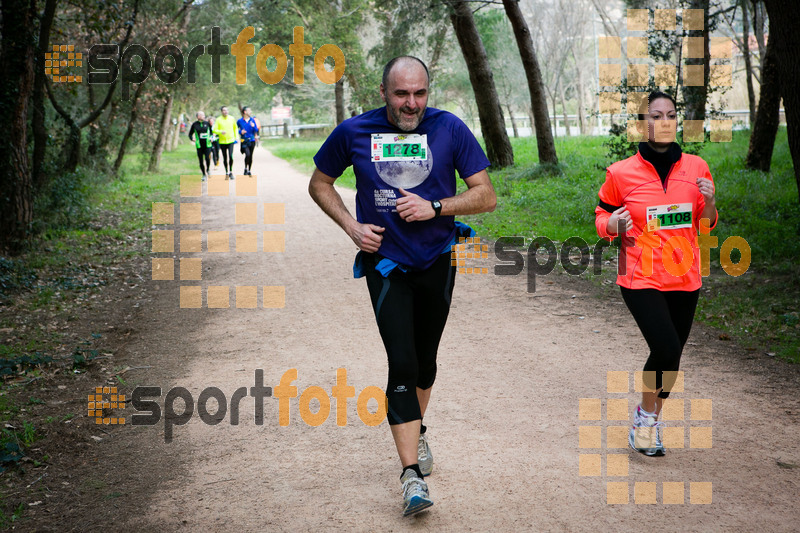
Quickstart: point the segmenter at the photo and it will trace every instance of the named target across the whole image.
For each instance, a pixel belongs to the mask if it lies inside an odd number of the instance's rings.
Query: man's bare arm
[[[381,234],[385,228],[370,224],[361,224],[353,217],[344,204],[341,197],[333,186],[335,179],[323,173],[318,169],[314,169],[309,185],[309,194],[325,213],[338,224],[361,250],[372,253],[377,252],[383,238]]]
[[[441,215],[446,216],[473,214],[493,211],[496,206],[496,195],[486,170],[485,169],[464,180],[468,187],[466,191],[449,198],[440,199],[442,206]],[[438,198],[423,198],[415,194],[400,189],[402,197],[397,200],[397,210],[402,219],[408,222],[428,220],[436,216],[430,201]]]

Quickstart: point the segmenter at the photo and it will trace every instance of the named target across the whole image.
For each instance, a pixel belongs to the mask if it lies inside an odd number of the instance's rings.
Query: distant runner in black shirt
[[[202,178],[204,181],[208,176],[208,172],[210,169],[211,137],[212,133],[210,124],[206,121],[204,112],[198,111],[196,115],[197,119],[192,125],[189,132],[189,139],[195,142]]]

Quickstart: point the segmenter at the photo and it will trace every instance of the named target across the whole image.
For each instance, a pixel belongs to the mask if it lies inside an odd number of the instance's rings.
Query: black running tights
[[[399,424],[421,419],[421,412],[415,388],[426,390],[433,385],[436,374],[436,359],[438,347],[448,314],[454,285],[455,267],[451,265],[450,254],[443,254],[428,270],[412,272],[402,272],[398,267],[385,278],[373,267],[380,258],[374,254],[365,254],[365,273],[368,287],[379,330],[388,356],[388,380],[386,392],[388,403],[388,420],[391,425]]]
[[[661,398],[667,398],[676,374],[671,373],[678,370],[682,351],[690,333],[700,290],[690,291],[660,291],[656,289],[629,289],[621,287],[622,297],[633,316],[650,349],[650,354],[644,366],[644,372],[654,371],[656,380],[655,389],[664,389],[657,395]],[[667,384],[663,379],[663,372],[670,372]]]

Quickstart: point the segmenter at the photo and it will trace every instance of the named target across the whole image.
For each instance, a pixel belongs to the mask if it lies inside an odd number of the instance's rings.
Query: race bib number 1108
[[[661,229],[675,229],[688,228],[692,227],[693,218],[692,215],[692,203],[682,203],[676,204],[657,206],[652,206],[647,208],[647,222],[657,217]]]

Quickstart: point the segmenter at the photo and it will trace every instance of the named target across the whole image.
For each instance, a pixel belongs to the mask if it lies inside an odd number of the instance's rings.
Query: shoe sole
[[[426,499],[418,496],[414,496],[406,506],[403,512],[403,516],[407,516],[415,514],[428,508],[433,505],[433,501],[429,499]]]

